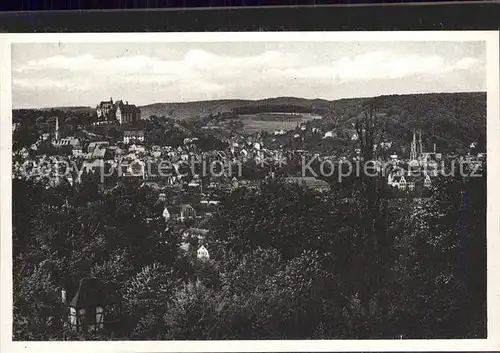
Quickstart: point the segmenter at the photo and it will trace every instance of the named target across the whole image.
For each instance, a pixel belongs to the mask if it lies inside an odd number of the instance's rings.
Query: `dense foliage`
[[[258,189],[237,188],[225,196],[217,210],[205,225],[211,232],[206,241],[211,260],[197,260],[195,245],[186,250],[180,247],[182,229],[161,219],[157,191],[136,185],[120,185],[108,190],[100,188],[94,175],[86,175],[79,185],[62,184],[56,188],[17,179],[13,179],[13,248],[14,340],[74,339],[257,339],[400,338],[486,338],[486,165],[479,177],[469,177],[458,174],[434,178],[427,198],[390,198],[385,177],[364,175],[356,176],[336,185],[331,193],[319,193],[304,186],[289,184],[279,179],[264,181]],[[74,292],[79,280],[89,275],[118,287],[123,307],[118,328],[99,336],[71,334],[66,328],[67,308],[61,304],[60,288]],[[373,107],[382,110],[380,101],[374,101],[351,123],[359,136],[358,145],[365,161],[377,158],[373,146],[383,137],[381,132],[389,123],[374,113]],[[145,123],[146,137],[155,130],[173,128],[185,133],[186,127],[166,119],[153,119]],[[214,148],[207,137],[207,149]],[[385,111],[384,117],[397,113]]]
[[[49,189],[20,180],[13,180],[14,339],[76,339],[61,325],[68,312],[60,303],[60,287],[74,288],[81,277],[92,276],[117,284],[123,303],[121,329],[107,334],[106,338],[139,339],[208,339],[390,337],[418,338],[485,337],[486,290],[485,177],[477,178],[444,178],[437,182],[430,198],[419,200],[393,200],[388,210],[386,227],[374,227],[376,233],[383,228],[392,245],[386,248],[384,262],[386,269],[382,283],[370,278],[373,244],[366,240],[364,197],[340,198],[337,194],[325,195],[297,186],[276,181],[263,184],[260,190],[237,189],[226,198],[209,225],[213,232],[207,243],[212,259],[202,262],[191,252],[179,249],[179,229],[167,228],[162,220],[144,222],[155,214],[156,197],[153,190],[123,186],[104,192],[92,190],[92,182],[72,190],[68,185]],[[386,310],[381,310],[383,296],[388,300]]]

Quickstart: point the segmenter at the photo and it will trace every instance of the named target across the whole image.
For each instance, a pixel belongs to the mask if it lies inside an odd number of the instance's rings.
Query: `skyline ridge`
[[[469,91],[453,91],[431,92],[407,93],[402,93],[386,94],[374,96],[352,96],[335,99],[319,98],[308,98],[296,96],[278,96],[253,99],[239,98],[227,98],[202,100],[182,101],[167,101],[150,103],[138,105],[129,100],[129,104],[134,104],[138,107],[149,107],[154,105],[171,104],[196,104],[222,101],[231,102],[239,101],[250,102],[254,102],[277,99],[284,99],[284,98],[305,100],[312,101],[318,100],[331,103],[344,100],[365,99],[370,99],[382,97],[395,96],[433,95],[450,94],[486,94],[487,90],[473,90]],[[62,108],[66,109],[77,108],[86,108],[95,109],[95,105],[77,105],[73,106],[69,105],[65,106],[24,107],[20,108],[16,107],[12,107],[13,110],[35,110],[58,109]],[[102,101],[106,101],[107,100],[102,100],[95,103],[98,104]]]

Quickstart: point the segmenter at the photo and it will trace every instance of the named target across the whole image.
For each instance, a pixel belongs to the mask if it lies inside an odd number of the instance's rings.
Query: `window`
[[[103,328],[104,317],[103,308],[99,306],[97,307],[96,308],[96,330],[102,330]]]
[[[85,324],[85,318],[86,310],[84,309],[80,309],[78,310],[77,321],[77,327],[80,328],[84,326]]]
[[[77,317],[76,310],[74,308],[70,308],[70,312],[69,316],[70,320],[70,325],[72,326],[76,326],[77,324]]]

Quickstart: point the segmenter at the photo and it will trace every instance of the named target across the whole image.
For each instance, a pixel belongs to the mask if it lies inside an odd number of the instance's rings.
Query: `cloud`
[[[188,50],[184,57],[178,60],[169,60],[141,55],[103,59],[90,54],[71,57],[59,55],[46,58],[31,60],[25,64],[14,68],[15,73],[26,73],[30,71],[63,70],[74,72],[86,72],[115,74],[136,73],[136,72],[158,74],[173,74],[186,73],[192,71],[210,71],[221,69],[232,71],[259,68],[267,66],[272,67],[286,67],[297,63],[297,57],[292,54],[288,54],[275,51],[266,51],[261,54],[252,56],[235,57],[217,54],[198,49]]]
[[[453,63],[448,63],[441,57],[436,55],[408,54],[399,54],[389,51],[371,51],[351,57],[345,56],[330,63],[321,65],[307,64],[308,59],[294,54],[277,51],[266,51],[258,55],[238,57],[218,54],[198,49],[188,51],[180,60],[169,60],[141,55],[103,59],[90,54],[72,57],[59,55],[30,61],[26,64],[13,69],[16,74],[25,74],[32,71],[49,71],[54,70],[111,77],[118,81],[122,80],[149,83],[152,76],[160,82],[174,82],[178,80],[198,79],[211,80],[237,79],[246,74],[266,74],[274,78],[283,77],[287,78],[336,79],[344,81],[358,80],[403,78],[417,74],[441,74],[457,70],[468,70],[479,61],[473,58],[463,58]]]
[[[479,59],[467,57],[462,59],[458,61],[452,66],[450,71],[463,70],[467,70],[480,63]]]
[[[327,79],[341,81],[354,81],[375,80],[398,79],[420,74],[429,75],[440,75],[459,70],[465,70],[470,69],[479,62],[476,58],[464,58],[452,64],[446,62],[442,57],[435,55],[429,56],[414,54],[398,55],[388,51],[373,51],[352,57],[345,56],[331,63],[331,65],[311,66],[283,70],[282,73],[290,77],[299,78],[322,79]]]
[[[355,55],[345,55],[345,51],[333,52],[328,56],[306,51],[265,50],[252,55],[235,55],[199,49],[192,49],[177,57],[163,57],[146,54],[108,57],[96,51],[76,56],[57,55],[33,59],[26,62],[13,61],[13,87],[20,94],[34,97],[46,93],[49,97],[56,90],[62,98],[66,92],[78,91],[79,95],[72,95],[71,100],[87,99],[91,103],[109,95],[131,96],[145,104],[154,101],[179,101],[224,98],[259,98],[281,95],[313,96],[327,98],[343,87],[349,87],[349,92],[342,91],[345,96],[361,94],[362,88],[359,83],[369,84],[371,90],[364,95],[378,95],[385,86],[392,93],[410,92],[422,82],[426,83],[425,90],[438,91],[444,88],[451,90],[461,89],[460,82],[467,85],[466,78],[477,77],[485,62],[472,57],[452,57],[446,54],[438,55],[421,50],[412,52],[403,52],[395,50],[368,50]]]
[[[13,87],[17,88],[38,90],[43,89],[60,89],[80,91],[84,91],[89,89],[90,85],[82,82],[76,83],[70,80],[61,80],[46,78],[34,79],[36,78],[14,78],[12,81]]]

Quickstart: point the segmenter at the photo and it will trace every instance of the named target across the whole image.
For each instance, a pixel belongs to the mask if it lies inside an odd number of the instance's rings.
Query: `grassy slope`
[[[477,141],[485,138],[486,132],[486,92],[476,93],[438,93],[426,94],[394,95],[377,97],[380,112],[384,114],[388,122],[388,132],[394,141],[407,141],[411,136],[413,129],[421,129],[427,141],[435,143],[440,147],[453,149],[466,146],[472,141]],[[352,123],[361,114],[363,104],[369,99],[363,98],[344,99],[331,101],[317,99],[313,100],[291,97],[280,97],[253,101],[249,100],[224,100],[181,103],[160,103],[141,107],[143,117],[155,114],[159,116],[171,114],[171,117],[184,120],[221,112],[228,112],[237,107],[255,106],[261,104],[272,104],[281,105],[285,104],[305,106],[328,111],[325,115],[324,123],[326,127],[350,128]]]

